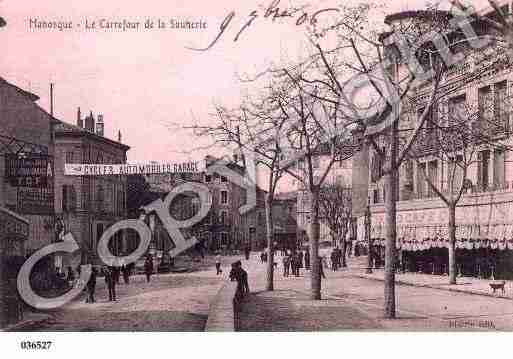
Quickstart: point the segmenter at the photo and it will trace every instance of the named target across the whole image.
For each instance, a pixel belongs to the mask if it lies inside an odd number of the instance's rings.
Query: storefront
[[[26,219],[7,209],[0,207],[0,306],[1,310],[0,319],[0,327],[14,323],[22,319],[23,313],[23,306],[22,301],[18,294],[17,287],[17,275],[25,259],[25,243],[28,238],[29,232],[29,223]]]

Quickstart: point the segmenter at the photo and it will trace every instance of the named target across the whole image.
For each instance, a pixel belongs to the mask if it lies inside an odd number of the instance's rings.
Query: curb
[[[10,325],[3,328],[0,328],[0,332],[13,332],[26,330],[32,328],[30,327],[38,326],[45,323],[54,317],[50,316],[52,315],[45,314],[41,314],[42,317],[37,319],[31,319],[23,320],[17,323],[13,324]]]
[[[209,332],[235,332],[236,330],[237,309],[235,306],[236,304],[234,299],[237,288],[237,281],[227,281],[222,286],[218,292],[214,300],[210,305],[208,317],[204,331]]]
[[[466,294],[483,296],[488,297],[509,300],[513,300],[513,298],[501,295],[496,295],[489,293],[482,292],[473,290],[465,290],[456,288],[444,287],[426,284],[420,284],[399,280],[395,280],[396,284],[405,285],[414,287],[427,288],[447,291],[452,292],[462,293]],[[379,281],[384,283],[384,279],[364,276],[365,275],[351,274],[349,276],[363,279]]]

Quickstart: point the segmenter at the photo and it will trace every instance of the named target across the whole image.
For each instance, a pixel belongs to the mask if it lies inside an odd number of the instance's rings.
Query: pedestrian
[[[305,268],[306,270],[310,270],[310,254],[308,250],[305,250],[304,255]]]
[[[231,269],[229,275],[230,281],[234,281],[237,280],[237,262],[235,262],[231,264]]]
[[[120,283],[120,275],[121,271],[119,266],[114,266],[113,268],[114,278],[116,285],[119,285]]]
[[[75,276],[73,270],[71,266],[68,266],[68,269],[67,280],[70,287],[73,287],[75,279]]]
[[[148,283],[150,282],[150,278],[153,273],[153,260],[151,255],[148,255],[146,258],[144,265],[144,269],[146,277]]]
[[[249,260],[250,254],[250,249],[248,245],[245,249],[245,259],[248,260]]]
[[[88,281],[86,286],[88,295],[86,299],[86,303],[94,303],[95,301],[94,295],[95,293],[96,281],[97,275],[97,271],[95,267],[93,267]]]
[[[124,282],[127,286],[129,283],[129,277],[130,273],[129,266],[127,265],[123,265],[121,268],[122,273],[124,281]]]
[[[323,267],[323,259],[322,257],[318,257],[319,265],[319,269],[321,278],[327,279],[326,278]]]
[[[290,258],[287,253],[282,257],[283,271],[283,275],[284,277],[288,277],[289,276],[290,262]]]
[[[217,254],[215,258],[216,275],[218,275],[222,274],[221,265],[221,258],[220,254]]]
[[[303,268],[303,260],[304,256],[302,251],[300,249],[298,252],[298,263],[299,269]]]
[[[116,284],[112,267],[105,267],[103,270],[104,275],[106,284],[108,288],[109,296],[109,301],[116,301],[116,295],[115,286]]]
[[[265,254],[263,250],[260,255],[261,263],[264,263],[265,261]]]
[[[337,271],[338,259],[337,249],[335,248],[334,248],[331,253],[330,258],[331,262],[331,266],[333,271]]]
[[[298,277],[299,275],[299,256],[297,252],[294,252],[292,256],[291,266],[292,266],[294,276]]]
[[[248,277],[247,272],[242,268],[242,264],[241,261],[236,261],[232,267],[234,270],[234,276],[237,283],[236,298],[240,300],[245,295],[249,294],[249,290]]]

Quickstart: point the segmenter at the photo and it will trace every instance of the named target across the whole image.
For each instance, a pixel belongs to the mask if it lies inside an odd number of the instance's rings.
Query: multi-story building
[[[51,115],[37,104],[38,96],[22,89],[0,78],[0,157],[0,206],[19,214],[29,222],[29,233],[23,255],[32,253],[54,240],[54,222],[53,157],[53,143],[52,126],[54,121]]]
[[[461,274],[501,278],[510,278],[513,273],[511,266],[513,238],[513,154],[510,149],[512,141],[511,97],[513,93],[513,78],[511,62],[499,48],[493,45],[477,50],[463,42],[452,50],[463,54],[463,61],[449,68],[440,85],[441,91],[451,89],[433,108],[430,119],[443,125],[451,121],[450,114],[461,113],[463,107],[477,109],[477,125],[482,127],[489,116],[498,125],[489,140],[476,144],[476,160],[468,166],[465,191],[456,209],[456,253],[458,269]],[[423,174],[445,194],[448,189],[448,177],[452,170],[451,163],[441,160],[436,142],[428,140],[433,134],[426,128],[416,146],[416,158],[403,162],[399,172],[397,212],[397,244],[404,269],[432,273],[446,273],[448,269],[447,239],[448,235],[448,208],[429,186]],[[367,149],[357,156],[362,180],[368,179],[368,194],[371,204],[371,237],[377,246],[384,246],[384,200],[387,196],[379,173],[382,167],[379,157],[371,150]],[[399,126],[414,128],[427,103],[432,83],[426,83],[410,93],[412,101],[403,107]],[[388,16],[385,21],[393,29],[405,22],[413,20],[421,23],[431,21],[425,12],[408,11]],[[364,219],[360,212],[358,223],[358,239],[364,241]],[[474,29],[479,34],[486,34],[489,30],[484,23],[473,22]],[[461,154],[456,150],[453,157],[457,161]],[[362,171],[366,166],[368,174]]]
[[[293,249],[298,247],[297,236],[298,232],[297,219],[297,192],[285,192],[276,194],[273,203],[272,209],[274,233],[274,241],[278,249]]]
[[[145,178],[151,185],[153,190],[164,195],[180,184],[189,181],[201,183],[207,186],[209,190],[209,200],[211,207],[208,215],[200,222],[189,229],[184,229],[185,235],[194,235],[203,242],[204,247],[210,250],[216,250],[222,248],[238,249],[248,246],[255,250],[265,247],[265,213],[264,204],[265,192],[257,187],[257,206],[246,213],[242,215],[239,210],[246,202],[247,197],[246,190],[230,180],[225,176],[217,173],[208,174],[204,171],[195,173],[149,175]],[[178,220],[192,217],[199,207],[199,199],[192,195],[184,195],[173,200],[171,211]],[[223,165],[244,177],[245,169],[240,161],[234,160],[217,159],[206,155],[205,162],[206,169],[215,162]],[[162,243],[160,250],[165,249],[164,245],[165,241],[156,241],[155,245]],[[157,233],[163,233],[158,227],[162,225],[156,220]],[[166,235],[161,235],[167,240]]]
[[[297,236],[299,243],[308,243],[308,225],[310,222],[310,195],[301,182],[297,182],[297,224],[298,232]],[[352,175],[353,159],[338,161],[333,165],[324,182],[326,185],[331,184],[336,184],[345,187],[350,188],[352,184]],[[312,157],[312,166],[314,170],[314,181],[318,183],[320,175],[325,172],[331,159],[331,154],[327,153],[321,153]],[[320,223],[320,242],[332,242],[330,231],[325,221],[321,218]],[[304,173],[303,169],[306,159],[298,161],[298,173]]]
[[[0,78],[0,308],[0,326],[20,320],[21,307],[16,286],[17,274],[26,257],[41,248],[51,243],[55,239],[54,222],[53,177],[53,138],[52,133],[53,117],[37,104],[38,96]],[[38,267],[49,268],[53,258],[49,257],[38,262]]]
[[[84,120],[78,108],[76,125],[69,124],[61,121],[55,125],[55,213],[57,220],[63,227],[64,233],[70,232],[81,247],[81,258],[75,257],[72,262],[76,266],[79,261],[96,263],[98,259],[96,251],[98,242],[105,230],[111,225],[118,221],[126,218],[126,176],[64,176],[64,163],[111,164],[121,164],[126,163],[129,146],[105,137],[103,131],[103,116],[99,114],[96,120],[91,112]],[[128,244],[122,231],[120,230],[110,242],[111,252],[120,254],[128,251]],[[63,267],[68,264],[62,263]]]

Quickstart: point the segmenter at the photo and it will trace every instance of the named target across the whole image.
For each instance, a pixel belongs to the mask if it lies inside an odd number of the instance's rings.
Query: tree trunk
[[[397,121],[390,128],[390,155],[387,174],[384,176],[385,194],[386,192],[385,205],[385,216],[386,238],[385,249],[384,288],[384,297],[385,301],[384,316],[390,319],[395,318],[396,314],[395,291],[395,273],[396,251],[396,214],[397,176],[398,168],[396,167],[398,144]]]
[[[311,203],[311,222],[309,226],[310,255],[311,269],[311,299],[316,300],[321,300],[321,287],[320,264],[318,252],[320,231],[319,214],[319,189],[315,189],[310,191]]]
[[[346,238],[348,230],[347,229],[347,225],[343,230],[341,240],[340,238],[342,256],[341,261],[341,266],[343,267],[347,267],[346,258],[347,245],[346,244]]]
[[[449,204],[449,217],[448,230],[449,234],[448,243],[449,279],[449,284],[456,284],[457,269],[456,266],[456,250],[455,246],[456,240],[456,222],[455,218],[456,206],[453,204]]]
[[[265,200],[266,222],[266,229],[267,249],[268,253],[266,285],[266,291],[273,291],[274,289],[274,246],[273,248],[274,242],[273,219],[272,214],[272,206],[273,198],[271,194],[267,194]]]

